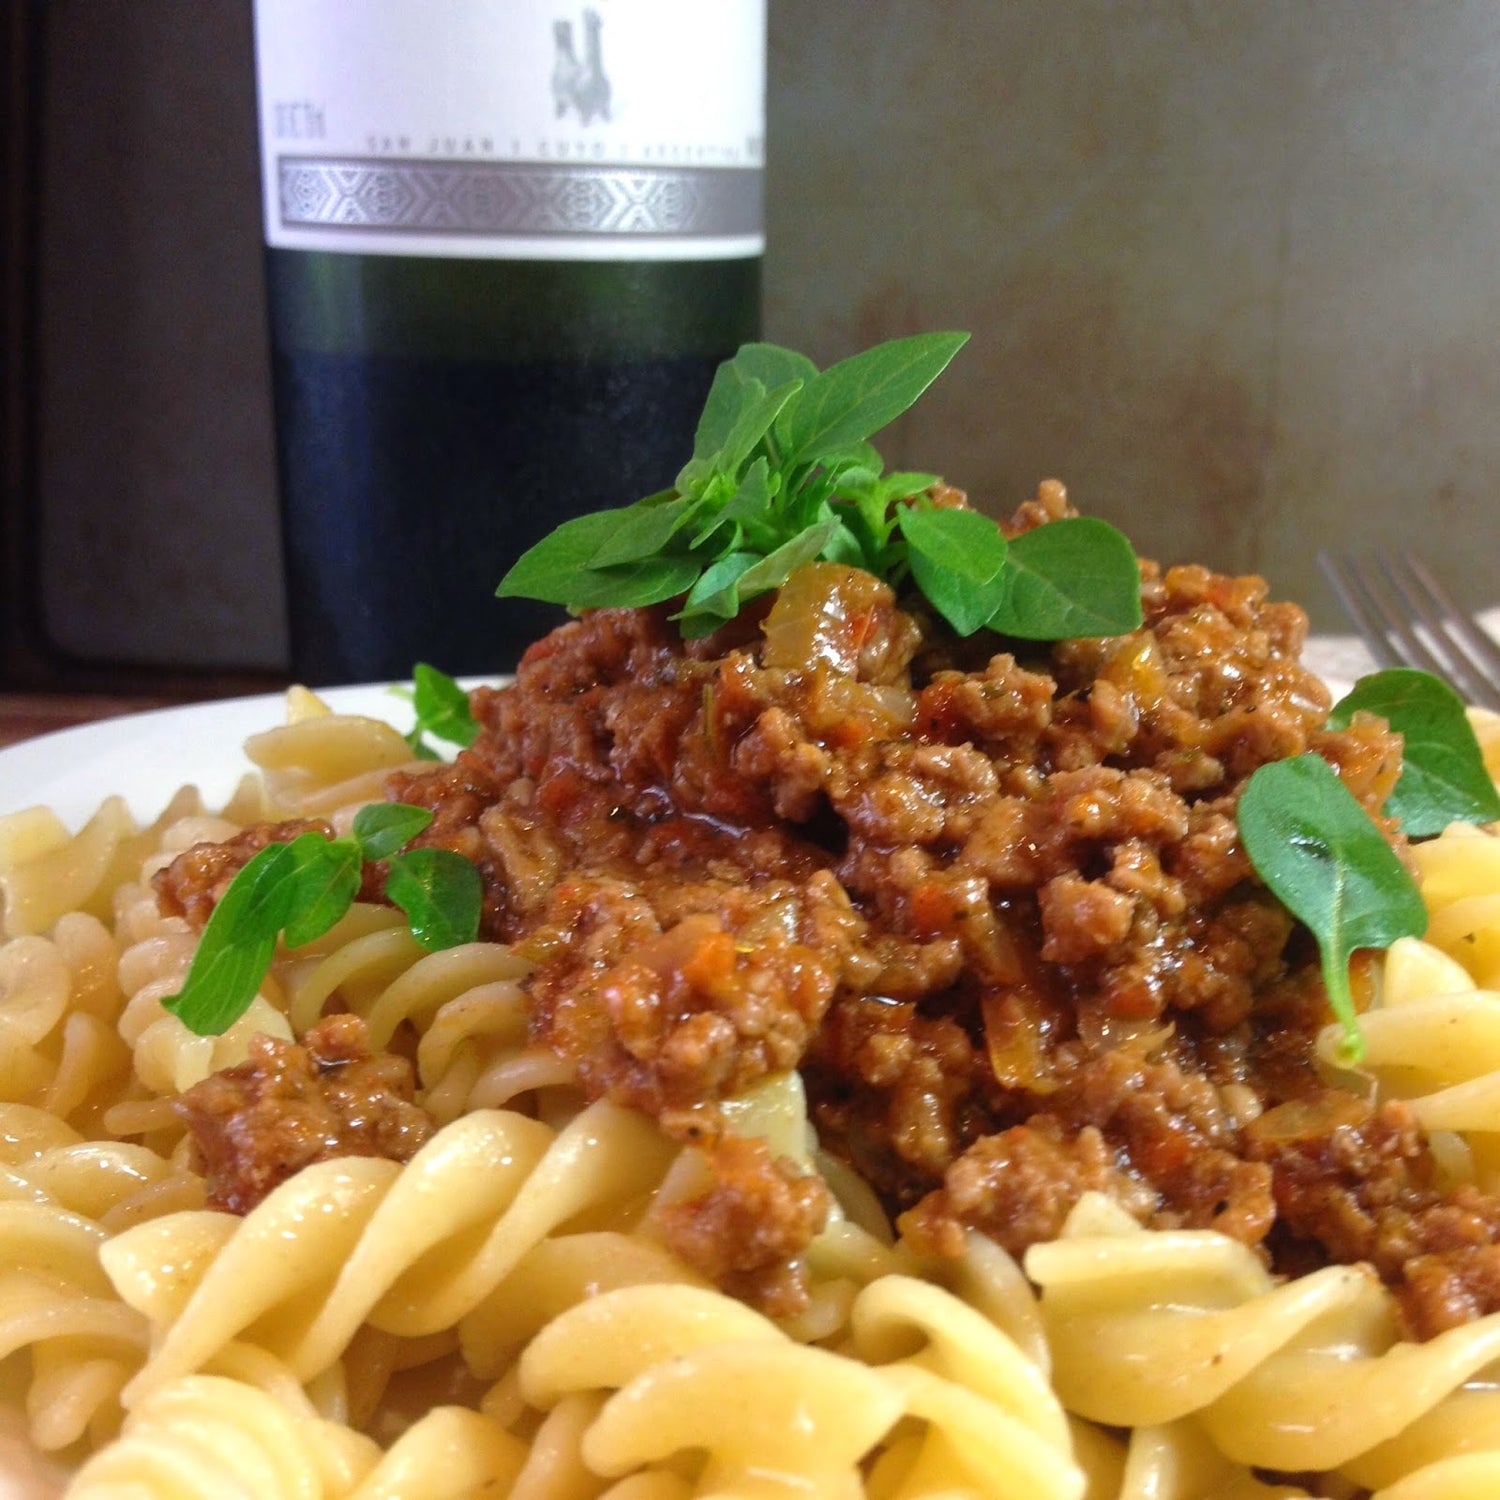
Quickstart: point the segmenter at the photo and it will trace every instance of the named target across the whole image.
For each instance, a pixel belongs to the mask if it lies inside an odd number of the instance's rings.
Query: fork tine
[[[1320,553],[1319,565],[1380,666],[1408,665],[1426,670],[1450,682],[1470,702],[1500,710],[1500,648],[1465,612],[1419,558],[1398,558],[1378,552],[1365,565],[1349,557]]]
[[[1389,613],[1371,593],[1366,576],[1347,555],[1321,551],[1316,560],[1343,607],[1379,666],[1386,668],[1409,664],[1406,657],[1394,648],[1385,626]]]
[[[1382,565],[1410,609],[1448,654],[1449,674],[1461,691],[1466,691],[1471,701],[1493,708],[1500,706],[1500,648],[1455,600],[1418,555],[1407,556],[1403,570],[1390,557],[1381,557]]]

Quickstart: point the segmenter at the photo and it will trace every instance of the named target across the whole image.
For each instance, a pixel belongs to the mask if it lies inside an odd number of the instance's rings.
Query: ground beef
[[[807,1303],[807,1268],[802,1253],[826,1221],[829,1199],[820,1177],[804,1171],[787,1158],[773,1158],[765,1141],[725,1134],[704,1148],[711,1186],[695,1197],[658,1207],[652,1217],[672,1250],[724,1289],[780,1317],[799,1312]]]
[[[695,912],[661,931],[643,896],[616,886],[563,883],[547,938],[563,947],[573,961],[550,967],[533,986],[533,1032],[553,1049],[575,1060],[585,1085],[593,1092],[654,1113],[738,1094],[769,1073],[796,1068],[832,994],[835,982],[824,954],[775,927],[749,934],[744,926],[727,926],[720,912]],[[722,907],[731,914],[737,904],[727,892]],[[626,932],[631,939],[622,952],[616,941]]]
[[[207,1184],[209,1207],[246,1214],[273,1189],[308,1164],[341,1156],[376,1156],[407,1162],[432,1134],[433,1120],[413,1102],[412,1069],[403,1058],[369,1051],[364,1023],[357,1015],[336,1014],[317,1022],[298,1044],[260,1035],[253,1040],[247,1062],[213,1074],[181,1095],[174,1106],[189,1128]]]
[[[1083,1191],[1107,1191],[1147,1225],[1215,1227],[1261,1249],[1279,1271],[1343,1259],[1368,1259],[1395,1289],[1419,1334],[1500,1306],[1500,1201],[1439,1185],[1425,1145],[1399,1110],[1344,1120],[1313,1065],[1313,1040],[1329,1015],[1312,942],[1260,883],[1240,845],[1234,810],[1247,777],[1271,759],[1321,754],[1365,808],[1376,815],[1400,771],[1400,739],[1369,715],[1330,732],[1328,691],[1300,662],[1308,621],[1296,606],[1270,601],[1263,580],[1141,562],[1142,627],[1123,636],[1045,644],[951,632],[924,603],[841,563],[818,562],[710,637],[683,643],[670,607],[586,612],[527,651],[513,685],[472,695],[482,732],[451,766],[394,775],[387,793],[436,813],[422,838],[472,858],[485,880],[484,932],[530,957],[532,1039],[571,1059],[588,1093],[644,1109],[684,1138],[714,1122],[717,1104],[772,1072],[800,1067],[822,1144],[854,1165],[919,1243],[952,1250],[976,1227],[1018,1252],[1055,1232]],[[708,1152],[714,1185],[670,1219],[673,1243],[711,1276],[765,1302],[783,1298],[814,1212],[802,1186],[741,1145]],[[165,881],[164,900],[211,902],[226,857],[196,854]],[[1062,486],[1046,484],[1006,527],[1012,536],[1069,515]]]
[[[1033,1243],[1056,1238],[1071,1208],[1086,1191],[1105,1192],[1145,1214],[1142,1192],[1116,1164],[1114,1153],[1099,1131],[1090,1126],[1069,1134],[1053,1118],[985,1135],[947,1167],[941,1188],[925,1196],[902,1220],[902,1229],[915,1246],[931,1253],[957,1255],[963,1252],[966,1227],[979,1229],[1018,1256]]]
[[[1247,1155],[1269,1164],[1274,1176],[1278,1237],[1286,1242],[1287,1259],[1312,1251],[1313,1260],[1368,1261],[1395,1290],[1408,1333],[1423,1339],[1500,1307],[1500,1201],[1468,1185],[1448,1190],[1408,1104],[1395,1100],[1376,1107],[1341,1091],[1329,1091],[1317,1101],[1284,1105],[1259,1119],[1246,1132]]]

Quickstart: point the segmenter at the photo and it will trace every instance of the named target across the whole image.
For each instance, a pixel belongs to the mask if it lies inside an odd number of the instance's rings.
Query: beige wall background
[[[1500,437],[1500,7],[1478,0],[771,0],[766,335],[827,361],[889,335],[942,326],[969,329],[974,339],[926,401],[883,440],[888,461],[938,469],[998,513],[1056,474],[1082,508],[1120,523],[1149,555],[1268,575],[1277,594],[1306,600],[1323,628],[1342,624],[1313,563],[1317,547],[1418,543],[1472,605],[1498,601]],[[44,163],[40,473],[46,512],[42,564],[50,630],[61,648],[86,657],[275,667],[284,651],[260,264],[248,0],[51,0]]]

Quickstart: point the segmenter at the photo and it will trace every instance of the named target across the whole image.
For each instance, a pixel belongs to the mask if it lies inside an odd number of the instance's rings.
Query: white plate
[[[285,694],[273,693],[129,715],[58,731],[0,750],[0,816],[36,805],[50,806],[70,827],[80,826],[109,794],[123,795],[137,821],[150,822],[182,784],[196,784],[210,807],[228,799],[243,774],[253,769],[241,750],[248,735],[285,723]],[[405,733],[413,722],[411,707],[386,684],[332,689],[319,694],[334,710],[384,719]]]

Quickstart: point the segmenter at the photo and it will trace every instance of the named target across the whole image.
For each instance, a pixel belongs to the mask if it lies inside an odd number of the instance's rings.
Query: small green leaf
[[[763,557],[746,551],[727,555],[707,570],[680,612],[675,617],[685,639],[697,639],[714,632],[736,614],[743,603],[781,585],[795,569],[818,558],[824,547],[845,529],[839,519],[831,515]]]
[[[699,503],[685,496],[662,501],[652,500],[639,502],[617,513],[618,523],[610,535],[590,557],[588,567],[596,570],[649,558],[661,551],[691,518]]]
[[[585,569],[574,575],[568,603],[571,608],[635,608],[663,602],[687,591],[699,575],[702,563],[690,557],[664,555],[606,569]]]
[[[818,558],[829,541],[842,530],[842,524],[837,517],[830,514],[808,529],[798,534],[759,560],[741,576],[739,583],[742,599],[746,600],[780,586],[794,570]]]
[[[1385,948],[1401,936],[1423,936],[1428,914],[1415,881],[1366,813],[1326,761],[1310,753],[1258,767],[1241,793],[1236,814],[1245,852],[1269,889],[1312,933],[1320,949],[1324,981],[1332,1008],[1345,1029],[1343,1057],[1351,1066],[1363,1056],[1363,1047],[1349,983],[1348,960],[1358,948]]]
[[[754,400],[756,387],[763,393],[767,387],[764,381],[757,380],[739,367],[738,357],[720,363],[717,368],[697,424],[692,458],[677,479],[677,490],[685,492],[695,477],[708,472],[735,425],[745,405]]]
[[[346,914],[359,891],[362,869],[361,849],[355,839],[327,839],[315,832],[303,834],[288,845],[295,867],[286,878],[290,891],[289,914],[284,927],[284,942],[288,948],[298,948],[322,935]]]
[[[474,865],[455,852],[436,848],[422,848],[391,856],[385,894],[406,914],[412,935],[421,946],[432,952],[476,940],[483,898],[482,881]]]
[[[573,605],[582,602],[575,598],[575,580],[588,569],[593,555],[611,538],[629,507],[591,513],[564,522],[523,554],[507,572],[496,589],[497,597],[526,597],[554,604]]]
[[[969,336],[964,333],[928,333],[888,342],[839,362],[809,381],[774,429],[783,449],[782,462],[790,466],[867,439],[909,408],[945,368]]]
[[[181,991],[162,1002],[165,1009],[178,1016],[191,1031],[204,1036],[221,1034],[243,1014],[254,998],[274,954],[277,936],[289,918],[293,893],[289,878],[297,863],[288,844],[272,844],[259,851],[234,877],[206,924]]]
[[[732,550],[738,550],[746,535],[755,539],[757,550],[764,544],[775,545],[783,528],[773,514],[767,461],[762,457],[756,459],[716,510],[705,504],[700,523],[689,547],[708,559],[717,559]]]
[[[1356,711],[1363,710],[1384,718],[1403,738],[1403,769],[1383,811],[1399,820],[1406,835],[1416,839],[1441,833],[1451,822],[1487,823],[1500,820],[1500,800],[1459,694],[1433,675],[1407,667],[1371,673],[1358,681],[1351,692],[1335,705],[1328,719],[1329,728],[1346,729]]]
[[[819,558],[853,567],[861,567],[869,571],[876,571],[871,566],[864,546],[857,532],[854,514],[839,512],[837,516],[838,525],[820,551]]]
[[[960,578],[978,584],[988,583],[999,575],[1005,567],[1008,551],[1006,540],[993,520],[975,511],[928,506],[902,506],[897,511],[897,525],[913,550]]]
[[[920,590],[960,635],[970,635],[988,623],[1004,600],[1007,589],[1007,543],[994,521],[974,511],[928,507],[901,506],[897,511],[897,524],[907,543],[907,563]]]
[[[882,477],[879,481],[877,489],[884,503],[889,504],[923,494],[941,482],[940,476],[921,472],[897,471]]]
[[[869,442],[861,441],[840,448],[821,451],[817,456],[817,464],[822,471],[829,476],[840,494],[847,493],[856,487],[878,480],[884,466],[879,452]]]
[[[715,463],[722,472],[734,475],[751,455],[756,445],[771,429],[774,422],[801,388],[801,382],[795,380],[766,391],[758,381],[751,382],[752,390],[759,391],[759,395],[747,400],[734,426],[726,437]]]
[[[743,345],[727,363],[741,381],[756,380],[768,391],[791,382],[799,382],[805,389],[819,374],[817,367],[810,359],[798,352],[774,344],[756,342]]]
[[[1142,621],[1139,564],[1129,541],[1117,529],[1094,517],[1054,520],[1011,539],[1007,564],[1008,584],[1004,601],[988,623],[996,632],[1025,639],[1051,640],[1122,635],[1139,627]]]
[[[355,816],[352,827],[353,837],[364,858],[373,861],[387,858],[403,847],[432,823],[434,814],[426,808],[400,803],[379,802],[366,805]]]
[[[467,693],[452,677],[426,663],[418,662],[413,670],[413,687],[410,695],[416,719],[415,728],[405,737],[419,758],[438,759],[437,754],[426,745],[425,735],[429,733],[453,744],[469,746],[477,735],[479,727],[471,712]]]
[[[760,559],[755,552],[742,551],[725,554],[706,569],[688,595],[678,618],[682,623],[686,638],[690,639],[711,633],[738,613],[740,607],[739,578]]]

